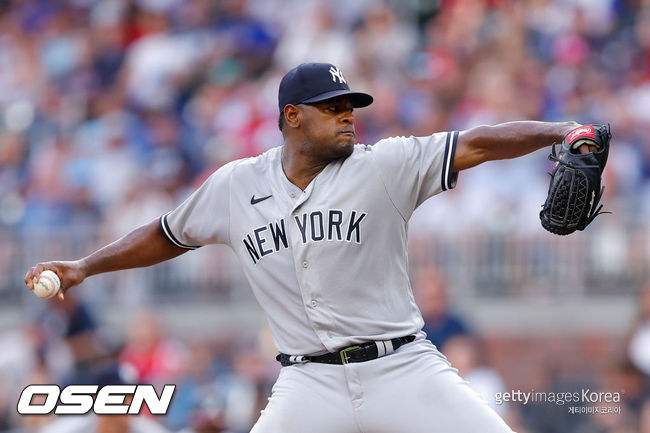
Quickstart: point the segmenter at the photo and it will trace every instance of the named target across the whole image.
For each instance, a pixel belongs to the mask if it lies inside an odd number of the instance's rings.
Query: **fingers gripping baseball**
[[[579,154],[586,154],[590,152],[594,152],[598,151],[598,147],[594,145],[584,144],[583,144],[578,147]]]
[[[40,263],[30,268],[25,275],[24,281],[30,291],[34,291],[36,285],[39,281],[42,273],[47,270],[54,272],[60,281],[60,287],[58,291],[57,296],[60,300],[64,300],[65,296],[64,294],[68,289],[81,283],[86,277],[84,269],[78,261],[54,261],[48,262]]]

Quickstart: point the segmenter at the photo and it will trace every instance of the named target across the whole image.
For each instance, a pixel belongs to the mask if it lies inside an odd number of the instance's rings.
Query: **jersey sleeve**
[[[217,243],[230,244],[230,197],[231,179],[236,160],[218,169],[192,194],[174,210],[160,217],[160,227],[167,238],[176,246],[187,249],[196,249],[204,245]]]
[[[413,211],[425,200],[443,191],[454,188],[456,184],[458,173],[452,170],[458,135],[458,131],[437,133],[424,137],[393,137],[382,140],[375,144],[372,151],[380,175],[391,200],[405,220],[409,219]]]

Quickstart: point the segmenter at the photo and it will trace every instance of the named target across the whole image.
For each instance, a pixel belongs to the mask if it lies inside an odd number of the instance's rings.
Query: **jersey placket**
[[[304,191],[291,183],[285,178],[285,185],[290,197],[294,200],[290,215],[291,222],[290,227],[290,236],[291,250],[294,260],[294,265],[299,288],[307,317],[321,342],[328,350],[333,351],[339,348],[332,344],[332,330],[337,328],[334,319],[327,305],[322,302],[321,288],[316,286],[312,277],[317,270],[318,257],[314,257],[313,248],[308,236],[303,244],[303,236],[298,227],[297,219],[302,218],[301,209],[314,193],[315,186],[326,177],[328,166],[307,186]],[[309,217],[305,217],[305,224],[309,224]]]

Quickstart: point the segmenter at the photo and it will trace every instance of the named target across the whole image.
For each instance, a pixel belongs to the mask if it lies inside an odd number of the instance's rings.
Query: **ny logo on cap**
[[[338,67],[331,66],[329,70],[329,71],[332,76],[332,79],[334,83],[338,79],[340,83],[347,83],[342,73]]]

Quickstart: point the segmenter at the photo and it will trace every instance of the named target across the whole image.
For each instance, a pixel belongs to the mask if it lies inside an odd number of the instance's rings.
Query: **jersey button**
[[[295,192],[290,192],[290,197],[295,198],[296,195]]]
[[[305,261],[302,263],[302,267],[306,269],[306,267],[307,269],[309,265],[307,261]]]
[[[312,308],[317,308],[319,304],[318,305],[318,301],[314,300],[312,300],[310,304]]]

